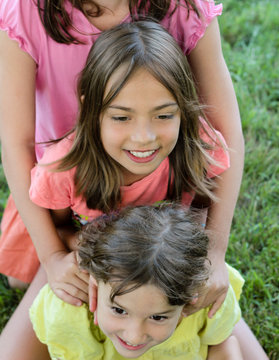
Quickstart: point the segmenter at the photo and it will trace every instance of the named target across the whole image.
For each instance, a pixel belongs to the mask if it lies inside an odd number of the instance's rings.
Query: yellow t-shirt
[[[93,322],[93,315],[88,309],[87,305],[76,307],[64,302],[55,295],[47,284],[40,292],[30,309],[30,317],[35,331],[40,341],[48,346],[49,352],[52,360],[121,360],[126,359],[117,353],[112,343]],[[201,360],[206,359],[208,346],[220,343],[230,335],[235,324],[240,319],[241,313],[238,302],[244,281],[240,274],[233,267],[228,266],[230,281],[230,287],[226,298],[222,306],[211,320],[207,316],[208,308],[201,310],[182,320],[171,337],[163,343],[153,347],[136,359],[145,360]]]

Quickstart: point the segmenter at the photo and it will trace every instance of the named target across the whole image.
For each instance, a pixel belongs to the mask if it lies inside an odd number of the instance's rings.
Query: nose
[[[123,339],[131,345],[138,345],[143,344],[146,342],[147,338],[143,324],[139,323],[141,322],[131,321],[129,325],[126,329],[124,337],[125,335],[125,338]]]
[[[156,140],[156,131],[155,129],[150,122],[150,121],[143,120],[139,120],[136,124],[134,124],[133,130],[131,136],[131,140],[138,143],[143,144],[147,144]]]

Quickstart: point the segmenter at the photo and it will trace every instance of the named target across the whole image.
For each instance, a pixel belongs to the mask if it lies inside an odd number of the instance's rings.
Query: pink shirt
[[[76,85],[78,75],[84,66],[89,50],[97,37],[100,31],[92,25],[80,11],[71,7],[70,3],[66,1],[67,7],[72,16],[74,26],[85,34],[95,33],[96,35],[83,35],[75,33],[74,35],[87,44],[83,45],[70,45],[60,44],[56,42],[46,34],[39,17],[37,8],[32,0],[0,0],[0,30],[6,31],[10,37],[18,42],[20,47],[32,57],[37,64],[36,85],[36,142],[41,142],[61,137],[74,126],[78,109],[76,94]],[[166,16],[162,23],[177,40],[185,54],[189,54],[203,35],[207,27],[214,17],[221,14],[223,5],[215,5],[213,0],[195,0],[197,6],[202,14],[199,19],[195,12],[191,11],[189,17],[185,6],[179,6],[172,17]],[[36,152],[39,160],[44,150],[38,146]],[[171,0],[171,11],[175,5],[176,0]],[[129,21],[130,17],[128,16],[122,21]]]
[[[32,201],[42,207],[50,209],[62,209],[70,207],[78,216],[82,220],[89,221],[101,215],[101,211],[87,208],[86,203],[81,196],[76,196],[74,181],[75,168],[67,171],[61,172],[50,171],[55,165],[42,166],[38,165],[33,168],[32,173],[31,185],[29,194]],[[167,194],[169,175],[169,160],[167,157],[154,172],[129,186],[121,186],[122,207],[130,205],[147,205],[167,199]],[[73,134],[58,143],[46,148],[44,155],[41,161],[42,164],[48,164],[64,156],[70,149],[72,144]],[[229,167],[229,157],[228,152],[221,147],[215,145],[214,149],[209,152],[210,155],[219,165],[211,165],[208,170],[208,177],[213,177],[219,175]],[[213,140],[204,133],[201,134],[203,140],[208,143],[212,144],[216,136],[208,127],[207,130],[212,136]],[[194,194],[187,193],[183,193],[182,202],[186,205],[190,205]],[[224,139],[220,133],[216,132],[221,140],[225,143]]]

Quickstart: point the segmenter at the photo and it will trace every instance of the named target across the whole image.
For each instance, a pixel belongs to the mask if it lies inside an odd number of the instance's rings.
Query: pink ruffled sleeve
[[[199,18],[195,11],[191,10],[188,16],[188,9],[183,5],[179,5],[171,17],[167,16],[163,19],[162,24],[174,37],[180,46],[183,51],[187,56],[190,52],[194,49],[198,42],[203,36],[208,26],[214,18],[222,13],[222,4],[215,5],[214,0],[194,0],[200,14]],[[171,6],[170,10],[174,9],[176,0],[171,1]],[[181,4],[184,2],[181,0]]]
[[[37,14],[37,8],[32,0],[0,0],[0,29],[6,32],[11,39],[17,41],[21,49],[28,53],[35,61],[37,64],[39,60],[40,46],[41,41],[40,41],[42,25]]]

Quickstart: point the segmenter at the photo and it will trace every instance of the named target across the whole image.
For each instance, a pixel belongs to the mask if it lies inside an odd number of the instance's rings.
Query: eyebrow
[[[166,103],[155,107],[151,110],[153,111],[157,111],[163,109],[167,107],[174,106],[178,106],[176,102],[169,102],[171,103]],[[117,109],[129,112],[134,112],[134,110],[132,108],[126,107],[119,105],[110,105],[109,108]]]
[[[163,315],[171,313],[175,311],[175,309],[172,309],[164,311],[160,312],[157,312],[151,315]],[[119,304],[118,304],[115,300],[111,303],[126,311],[125,307],[123,307],[123,306]]]

